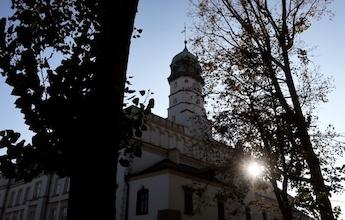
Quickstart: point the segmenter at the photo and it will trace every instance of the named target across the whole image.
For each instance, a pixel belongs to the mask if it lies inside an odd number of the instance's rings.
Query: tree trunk
[[[284,220],[291,220],[292,218],[292,211],[288,200],[288,196],[286,192],[282,191],[279,189],[275,180],[272,180],[271,182],[274,189],[275,196],[276,196],[279,207]]]
[[[112,219],[112,220],[116,219],[116,212],[115,208],[116,202],[116,160],[117,156],[116,151],[108,151],[107,155],[104,153],[107,151],[99,152],[101,147],[100,143],[94,143],[98,145],[93,145],[91,141],[88,146],[82,146],[80,150],[87,151],[89,153],[80,155],[80,157],[76,158],[74,170],[71,174],[70,181],[70,188],[68,208],[68,219]],[[91,158],[87,162],[87,158]]]
[[[301,143],[303,149],[302,150],[305,159],[308,165],[310,170],[311,180],[316,198],[316,202],[318,206],[322,220],[334,220],[332,208],[329,198],[329,191],[325,185],[323,176],[321,171],[320,162],[317,156],[314,151],[310,138],[303,113],[295,86],[291,71],[290,61],[289,56],[289,49],[287,45],[287,40],[289,36],[288,32],[286,14],[287,8],[287,4],[286,0],[282,0],[282,27],[281,34],[280,45],[282,49],[282,54],[284,65],[283,71],[284,71],[286,79],[286,84],[288,88],[291,98],[295,112],[294,114],[290,115],[294,121],[298,129],[298,133]]]
[[[302,149],[301,149],[304,155],[304,159],[305,159],[309,167],[311,176],[311,180],[316,198],[316,202],[318,206],[322,220],[334,220],[332,208],[329,198],[329,191],[325,185],[321,170],[320,163],[319,159],[315,153],[308,133],[308,129],[306,125],[306,121],[304,117],[294,83],[291,72],[290,64],[287,49],[283,46],[283,52],[284,62],[286,67],[284,71],[286,78],[286,84],[287,84],[294,108],[294,114],[290,115],[290,118],[293,119],[298,129],[298,137],[300,138]]]
[[[95,94],[85,106],[85,111],[81,119],[80,129],[75,131],[73,143],[70,161],[71,164],[69,205],[68,208],[68,220],[85,219],[116,219],[116,213],[115,207],[116,203],[116,184],[117,162],[121,139],[121,125],[124,91],[130,42],[132,34],[135,15],[137,10],[138,0],[124,0],[116,1],[100,0],[99,2],[103,8],[101,20],[102,25],[99,36],[96,40],[97,50],[96,63],[98,72],[95,75]]]
[[[330,194],[324,182],[324,179],[321,171],[320,162],[318,158],[313,149],[308,132],[306,130],[305,126],[298,126],[301,139],[302,146],[304,146],[303,149],[305,156],[306,161],[310,169],[311,180],[314,192],[316,196],[316,201],[320,214],[322,220],[334,220],[333,212],[330,200],[329,199]]]

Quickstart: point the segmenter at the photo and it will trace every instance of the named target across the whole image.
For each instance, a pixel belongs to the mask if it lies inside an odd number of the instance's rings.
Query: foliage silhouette
[[[0,24],[0,72],[6,79],[6,83],[13,88],[12,95],[17,97],[15,104],[23,114],[25,122],[34,133],[31,145],[19,140],[20,134],[10,130],[0,131],[0,147],[8,150],[5,155],[0,156],[0,170],[8,178],[24,179],[28,181],[40,174],[56,172],[61,176],[69,176],[71,180],[69,198],[68,219],[115,219],[116,181],[117,163],[120,149],[128,147],[127,153],[140,155],[140,148],[132,146],[130,140],[133,136],[139,136],[144,128],[143,115],[149,112],[153,106],[153,99],[146,106],[138,101],[133,101],[140,111],[132,112],[128,109],[123,111],[124,92],[131,92],[125,86],[128,55],[131,37],[140,38],[141,29],[136,29],[132,36],[135,15],[137,10],[138,0],[121,0],[116,2],[103,0],[96,1],[80,0],[52,0],[48,1],[36,0],[12,0],[13,13],[8,19],[2,18]]]
[[[314,214],[320,215],[321,219],[334,219],[329,199],[331,191],[335,192],[339,191],[339,184],[343,179],[343,167],[335,168],[334,157],[343,153],[343,147],[334,139],[337,135],[332,128],[325,133],[320,132],[315,126],[316,117],[314,111],[318,103],[327,101],[326,95],[331,88],[328,79],[322,78],[308,56],[309,52],[298,43],[298,36],[310,27],[311,20],[316,19],[329,12],[327,8],[331,1],[306,0],[296,1],[290,1],[282,0],[278,2],[264,1],[246,1],[201,0],[195,1],[196,29],[194,44],[198,51],[204,67],[207,86],[213,97],[216,111],[214,119],[217,133],[234,145],[240,145],[256,154],[259,159],[265,161],[267,168],[267,178],[271,182],[278,201],[279,206],[285,219],[291,219],[293,206],[298,205],[308,209]],[[296,188],[298,195],[292,202],[287,193],[289,188]],[[280,182],[283,188],[277,187]]]

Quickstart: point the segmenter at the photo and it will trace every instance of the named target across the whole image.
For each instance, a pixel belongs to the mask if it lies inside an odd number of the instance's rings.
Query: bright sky
[[[132,40],[129,62],[128,75],[134,76],[132,81],[133,85],[137,89],[150,89],[155,93],[153,97],[156,103],[154,113],[163,117],[167,116],[169,88],[167,78],[170,74],[170,70],[169,66],[174,55],[182,51],[184,36],[181,32],[186,22],[187,28],[192,26],[192,20],[187,14],[189,4],[187,0],[140,0],[138,12],[135,23],[137,28],[142,28],[143,32],[141,38]],[[345,93],[345,75],[343,72],[345,69],[345,48],[344,44],[345,36],[345,1],[341,0],[335,0],[332,7],[334,16],[331,20],[325,18],[312,24],[312,28],[308,32],[304,34],[304,39],[309,47],[315,47],[313,53],[315,56],[313,60],[320,65],[321,72],[326,76],[332,76],[334,80],[335,89],[329,96],[329,102],[319,107],[319,119],[322,127],[332,124],[336,127],[337,131],[345,135],[345,119],[344,115],[345,103],[343,96]],[[18,110],[14,108],[14,97],[10,96],[11,89],[4,82],[4,78],[0,76],[0,130],[5,129],[13,129],[22,132],[27,139],[31,136],[27,131],[26,127]],[[9,5],[8,0],[0,0],[0,17],[6,16],[9,12]],[[333,204],[340,205],[345,213],[345,196],[332,197]],[[344,201],[340,203],[334,200]]]

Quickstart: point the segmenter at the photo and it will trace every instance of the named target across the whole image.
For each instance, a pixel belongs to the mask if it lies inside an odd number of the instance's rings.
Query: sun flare
[[[257,177],[261,175],[263,171],[263,168],[260,164],[256,162],[250,162],[247,167],[247,171],[250,176],[253,177]]]

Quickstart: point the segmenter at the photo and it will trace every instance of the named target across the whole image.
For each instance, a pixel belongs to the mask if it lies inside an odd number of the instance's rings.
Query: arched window
[[[148,213],[148,202],[149,192],[147,188],[142,187],[137,193],[136,208],[136,215],[144,215]]]
[[[184,213],[187,215],[192,215],[194,214],[193,201],[193,195],[194,189],[193,189],[189,187],[183,186],[184,194],[184,210],[185,208]]]

